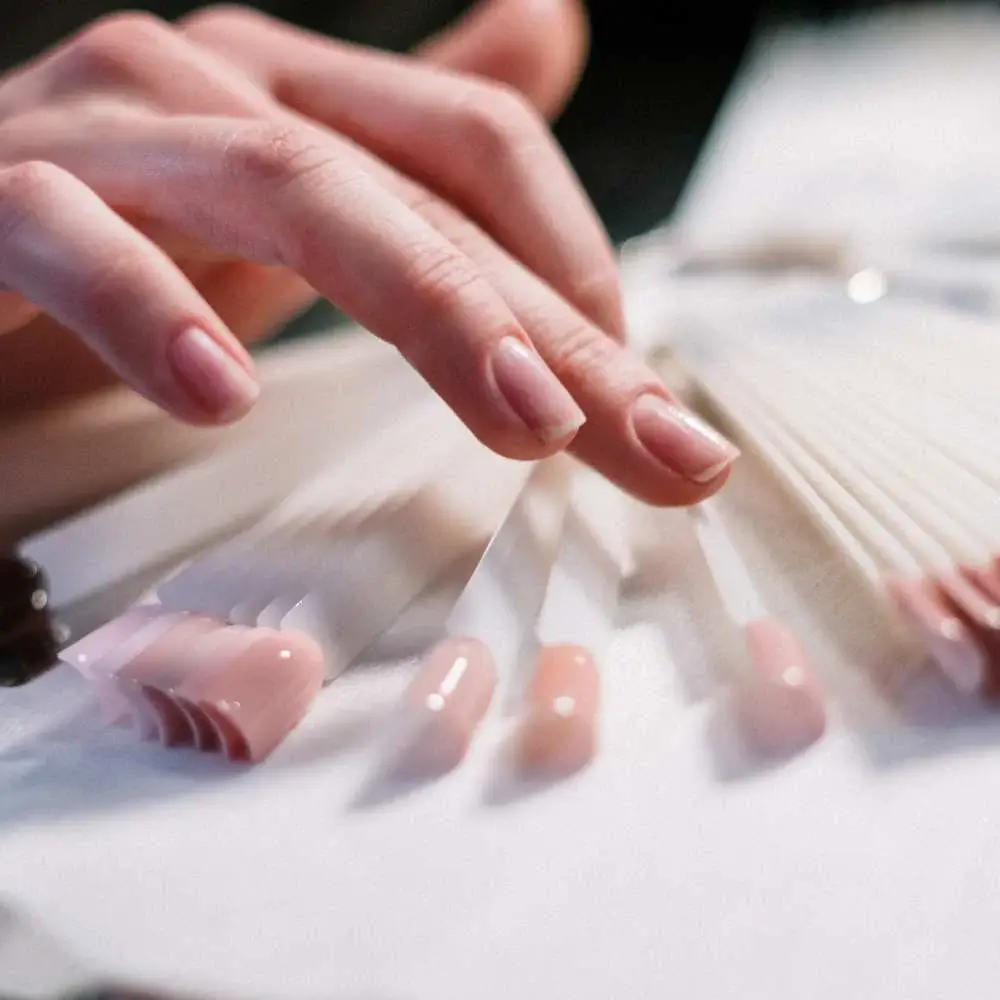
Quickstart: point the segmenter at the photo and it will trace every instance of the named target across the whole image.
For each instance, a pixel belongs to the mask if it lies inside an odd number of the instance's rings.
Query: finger
[[[37,306],[18,295],[8,292],[0,292],[0,335],[19,328],[32,320],[39,312]]]
[[[250,359],[171,261],[161,251],[125,223],[79,180],[48,162],[27,162],[0,170],[0,286],[24,296],[62,324],[74,330],[108,366],[146,396],[179,417],[194,422],[227,422],[244,414],[257,396]],[[48,363],[58,367],[61,359],[52,356]]]
[[[639,499],[655,505],[684,506],[699,502],[717,491],[726,481],[739,450],[674,399],[654,372],[621,345],[610,338],[544,282],[507,253],[451,205],[426,193],[420,186],[362,150],[353,151],[361,167],[412,207],[479,265],[529,333],[538,352],[586,413],[587,420],[569,446],[572,452]]]
[[[217,266],[195,283],[197,289],[238,339],[245,344],[252,344],[267,338],[316,302],[316,292],[294,273],[284,268],[267,267],[244,261],[232,261]]]
[[[99,149],[87,134],[67,128],[43,136],[37,127],[22,134],[8,127],[4,139],[21,150],[39,142],[53,159],[91,186],[108,202],[138,210],[224,252],[263,264],[286,266],[375,334],[393,343],[484,442],[510,457],[537,458],[565,447],[583,420],[583,413],[533,350],[529,338],[498,293],[466,256],[359,167],[352,147],[312,129],[270,126],[241,120],[175,117],[103,122]]]
[[[616,260],[600,220],[553,137],[532,107],[517,92],[467,77],[439,71],[401,57],[338,44],[255,14],[245,13],[205,19],[188,28],[190,34],[252,72],[284,104],[350,138],[463,209],[517,257],[614,336],[622,337],[624,327]]]
[[[730,442],[688,410],[668,392],[657,375],[625,347],[610,338],[550,288],[475,229],[454,216],[451,207],[439,203],[424,209],[464,252],[469,253],[503,295],[532,338],[538,352],[584,410],[588,418],[569,448],[574,454],[637,497],[654,505],[685,506],[699,502],[722,487],[739,452]]]
[[[416,54],[432,64],[458,72],[476,75],[510,86],[525,95],[543,115],[551,120],[558,116],[574,91],[585,64],[589,45],[589,30],[585,11],[577,0],[481,0],[464,17],[419,47]]]

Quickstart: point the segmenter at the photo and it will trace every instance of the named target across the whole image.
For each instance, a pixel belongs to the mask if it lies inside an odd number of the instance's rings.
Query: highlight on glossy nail
[[[749,661],[734,683],[730,695],[730,704],[742,737],[754,749],[768,756],[786,756],[802,750],[819,740],[826,730],[827,719],[824,694],[808,660],[804,649],[792,631],[779,621],[768,618],[747,623],[744,632]]]
[[[243,415],[252,407],[259,395],[259,385],[251,373],[249,358],[243,363],[202,328],[191,326],[181,332],[174,340],[170,347],[169,357],[178,381],[195,406],[214,418],[221,420],[231,420]]]
[[[486,715],[497,685],[497,673],[491,653],[480,640],[469,637],[449,637],[436,646],[423,660],[404,696],[398,715],[393,721],[396,730],[392,735],[392,765],[400,775],[409,778],[433,777],[450,771],[465,758],[474,734]]]
[[[541,777],[560,777],[569,775],[586,767],[595,756],[598,742],[599,673],[590,651],[575,645],[551,645],[543,647],[538,656],[527,694],[525,707],[518,734],[518,760],[524,772]]]
[[[980,690],[986,677],[987,665],[985,654],[964,621],[941,596],[931,581],[918,579],[909,579],[898,575],[887,578],[886,589],[898,612],[927,650],[943,674],[963,693],[972,694]]]
[[[231,760],[257,762],[269,756],[298,724],[321,689],[325,673],[322,650],[312,638],[298,633],[231,625],[201,615],[158,612],[151,608],[135,611],[98,630],[68,651],[68,660],[87,663],[86,675],[96,683],[110,684],[128,706],[140,735],[156,735],[165,746],[191,746],[206,752],[223,751]]]
[[[535,351],[515,337],[507,336],[498,344],[491,363],[492,376],[497,389],[512,411],[543,444],[561,440],[576,432],[585,422],[585,414],[556,376]]]
[[[632,426],[638,441],[654,459],[674,474],[698,484],[707,484],[716,478],[739,457],[739,449],[721,434],[698,416],[678,403],[653,394],[646,394],[634,402],[632,410]]]

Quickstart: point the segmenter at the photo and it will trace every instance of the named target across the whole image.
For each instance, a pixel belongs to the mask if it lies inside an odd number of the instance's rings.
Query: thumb
[[[479,0],[463,17],[418,48],[417,54],[433,64],[452,70],[485,77],[512,87],[521,92],[549,119],[557,117],[574,91],[585,64],[589,45],[589,28],[586,14],[580,0]]]

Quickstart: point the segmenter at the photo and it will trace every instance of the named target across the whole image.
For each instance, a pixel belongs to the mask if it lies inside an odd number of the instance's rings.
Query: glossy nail
[[[397,732],[393,734],[394,765],[408,777],[427,777],[442,774],[454,768],[466,755],[474,733],[485,716],[497,685],[497,674],[491,654],[481,641],[471,638],[447,638],[435,647],[423,661],[403,698]]]
[[[501,395],[516,415],[541,442],[547,443],[563,439],[577,431],[585,421],[585,414],[567,390],[536,352],[515,337],[506,337],[500,342],[492,359],[491,371],[494,382]]]
[[[745,741],[758,751],[769,756],[785,756],[806,748],[821,738],[826,728],[826,711],[824,694],[808,662],[805,651],[795,635],[780,622],[773,619],[762,619],[748,623],[744,633],[750,662],[734,684],[730,696],[733,713]]]
[[[909,624],[945,676],[962,692],[973,693],[980,689],[985,679],[987,664],[984,653],[967,627],[954,611],[936,593],[932,584],[922,580],[910,580],[899,577],[887,580],[887,591],[903,620]]]
[[[249,357],[241,347],[233,349],[241,352],[239,358],[201,328],[191,327],[179,334],[170,346],[169,355],[175,374],[188,395],[200,409],[207,410],[210,415],[220,420],[231,420],[243,415],[252,407],[259,395],[259,386],[251,372]]]
[[[117,680],[123,692],[129,693],[132,701],[142,701],[157,723],[160,741],[166,746],[192,746],[205,751],[218,749],[219,742],[214,730],[203,714],[173,697],[172,692],[183,680],[192,668],[190,652],[197,648],[201,639],[226,627],[223,623],[198,615],[191,615],[182,619],[171,629],[136,655],[118,672]]]
[[[633,429],[640,443],[656,460],[676,475],[699,484],[709,483],[731,465],[740,454],[739,449],[699,417],[677,403],[652,394],[648,394],[639,398],[633,406],[632,413]]]
[[[237,759],[259,762],[270,755],[302,719],[321,689],[325,674],[322,650],[314,640],[303,634],[252,628],[252,641],[223,669],[197,672],[176,690],[177,695],[197,704],[224,734],[228,729],[240,736]]]
[[[597,745],[597,722],[599,702],[599,674],[591,654],[587,650],[575,645],[552,645],[541,650],[527,695],[527,705],[519,736],[519,759],[523,769],[544,776],[559,777],[574,773],[587,765],[594,757]]]

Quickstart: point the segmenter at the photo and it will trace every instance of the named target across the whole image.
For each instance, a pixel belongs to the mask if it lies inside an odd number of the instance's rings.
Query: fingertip
[[[473,73],[508,85],[520,91],[547,117],[554,118],[563,108],[581,75],[589,50],[589,22],[583,5],[577,0],[481,0],[459,22],[423,46],[421,52],[430,62],[461,72]]]
[[[176,402],[168,407],[190,423],[229,424],[245,416],[257,401],[260,390],[249,354],[236,342],[223,344],[199,325],[189,325],[173,338],[167,349],[167,360],[178,395]]]

